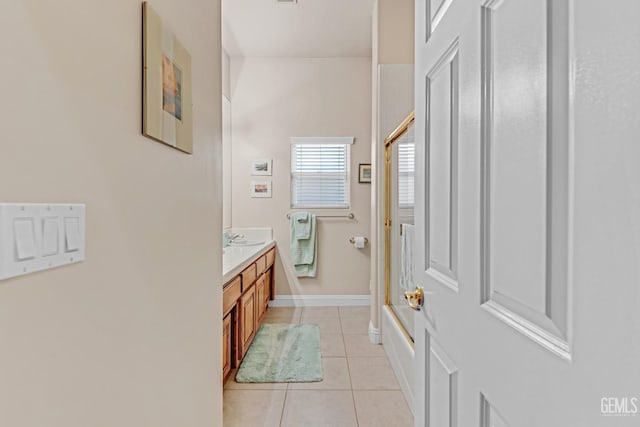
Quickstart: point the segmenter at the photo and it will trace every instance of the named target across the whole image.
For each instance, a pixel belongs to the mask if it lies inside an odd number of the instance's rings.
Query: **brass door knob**
[[[424,300],[424,292],[422,288],[416,287],[413,292],[407,291],[404,292],[405,299],[407,300],[409,306],[414,310],[418,311],[420,310]]]
[[[411,308],[417,311],[420,311],[420,306],[421,308],[424,301],[424,292],[421,287],[417,286],[416,285],[416,289],[412,292],[407,291],[404,293],[404,297]]]

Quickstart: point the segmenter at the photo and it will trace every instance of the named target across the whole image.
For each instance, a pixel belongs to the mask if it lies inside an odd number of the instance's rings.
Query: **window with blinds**
[[[292,138],[291,153],[291,208],[350,208],[349,166],[350,148],[353,138]]]
[[[410,208],[415,206],[415,190],[414,186],[415,180],[415,144],[412,143],[398,144],[398,198],[400,208]]]

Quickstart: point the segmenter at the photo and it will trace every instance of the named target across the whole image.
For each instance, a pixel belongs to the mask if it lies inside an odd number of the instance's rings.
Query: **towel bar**
[[[316,217],[333,218],[344,218],[355,219],[355,215],[352,213],[348,213],[350,214],[342,215],[316,215]],[[289,220],[291,216],[291,213],[287,213],[286,216]]]

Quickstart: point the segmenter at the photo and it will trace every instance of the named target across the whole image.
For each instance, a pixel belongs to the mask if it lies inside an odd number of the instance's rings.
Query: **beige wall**
[[[222,61],[221,65],[222,73],[222,95],[230,99],[230,58],[226,51],[223,48],[222,53]]]
[[[232,173],[231,162],[232,154],[231,150],[232,138],[231,121],[232,109],[230,99],[230,58],[224,49],[222,52],[222,92],[223,96],[222,101],[222,143],[223,169],[223,220],[222,222],[223,228],[230,228],[232,223],[231,213],[232,209],[231,192]]]
[[[378,64],[405,64],[414,62],[414,40],[415,36],[414,29],[414,0],[377,0],[374,9],[377,8],[377,14],[374,15],[374,21],[377,17],[377,30],[373,33],[378,36],[376,42],[377,48]]]
[[[378,80],[379,46],[379,24],[378,20],[379,12],[379,6],[377,0],[373,4],[372,17],[372,47],[371,80],[372,95],[371,104],[371,149],[372,179],[370,199],[370,250],[371,254],[369,292],[371,297],[370,302],[370,323],[369,327],[370,333],[379,332],[369,338],[374,343],[380,343],[380,312],[379,307],[385,302],[380,293],[378,274],[379,264],[378,255],[382,246],[378,239],[379,220],[377,212],[381,203],[378,199],[378,187],[382,185],[379,181],[379,171],[381,166],[377,160],[381,149],[378,145]]]
[[[220,0],[154,0],[152,6],[171,24],[193,59],[194,155],[187,155],[140,136],[141,84],[141,6],[139,1],[26,0],[3,2],[0,11],[0,49],[2,56],[0,119],[2,150],[0,157],[0,201],[49,202],[87,203],[87,255],[84,263],[0,282],[0,425],[13,427],[164,426],[219,426],[221,418],[221,290],[220,285],[221,253],[220,69]]]
[[[231,196],[232,170],[231,166],[232,152],[231,146],[232,142],[231,119],[232,109],[230,100],[226,96],[222,96],[222,152],[223,168],[222,187],[223,197],[222,204],[223,208],[222,221],[222,225],[223,229],[227,229],[231,227],[232,223],[232,201]]]
[[[377,328],[380,326],[379,307],[385,302],[384,275],[384,139],[388,134],[387,124],[380,123],[380,117],[390,117],[389,111],[380,102],[381,85],[387,86],[393,85],[393,81],[381,81],[381,67],[390,64],[414,64],[414,0],[375,0],[372,13],[372,65],[371,69],[372,79],[372,130],[371,151],[373,178],[371,202],[371,246],[372,260],[370,268],[371,286],[371,317],[372,325]],[[402,104],[406,98],[403,92],[398,103]],[[394,103],[392,114],[396,112],[398,105]],[[398,120],[396,126],[400,124],[404,115],[402,112],[402,118]],[[402,88],[404,82],[398,82]],[[412,101],[406,100],[409,105]]]
[[[260,58],[231,58],[231,82],[233,113],[233,202],[232,223],[234,227],[273,227],[279,250],[279,261],[276,268],[277,293],[281,295],[368,295],[370,249],[357,250],[347,242],[348,238],[355,235],[368,236],[370,228],[370,185],[357,183],[358,163],[370,163],[371,117],[371,60],[367,58],[311,59]],[[289,224],[285,215],[290,209],[290,140],[291,136],[352,136],[356,138],[351,153],[351,210],[357,216],[355,221],[343,219],[319,219],[318,278],[296,279],[290,272],[292,268],[289,255]],[[273,197],[269,199],[253,199],[249,197],[251,159],[273,158]]]

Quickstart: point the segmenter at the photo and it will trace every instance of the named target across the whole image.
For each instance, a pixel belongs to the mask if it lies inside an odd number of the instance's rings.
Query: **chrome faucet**
[[[241,239],[245,237],[244,235],[236,233],[235,233],[229,237],[228,242],[231,243],[235,242],[237,239]]]

